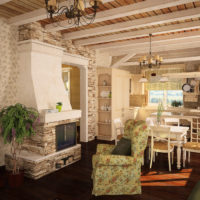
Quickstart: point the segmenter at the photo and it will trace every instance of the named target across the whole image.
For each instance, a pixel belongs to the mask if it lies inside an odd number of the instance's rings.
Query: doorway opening
[[[72,109],[76,110],[80,110],[81,109],[80,106],[80,70],[79,68],[74,66],[68,65],[63,64],[62,67],[62,77],[69,100],[72,107]],[[77,126],[77,140],[80,141],[80,124],[78,121]]]

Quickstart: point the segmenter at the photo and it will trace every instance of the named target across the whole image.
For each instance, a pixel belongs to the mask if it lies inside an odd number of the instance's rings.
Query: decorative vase
[[[60,113],[62,109],[62,105],[56,105],[56,110],[57,108]]]
[[[103,86],[107,86],[107,81],[105,79],[103,82]]]
[[[107,97],[111,98],[112,97],[112,93],[110,92],[109,91],[109,96]]]

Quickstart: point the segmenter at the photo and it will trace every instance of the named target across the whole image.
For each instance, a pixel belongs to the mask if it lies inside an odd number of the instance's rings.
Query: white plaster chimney
[[[19,53],[19,74],[17,82],[17,102],[21,103],[27,106],[35,108],[41,113],[41,120],[46,123],[51,122],[64,120],[68,119],[79,118],[81,117],[81,110],[72,110],[72,108],[67,94],[64,85],[62,78],[62,65],[63,53],[64,49],[56,46],[34,40],[28,40],[19,43],[18,47]],[[41,112],[47,109],[56,109],[56,102],[63,102],[62,112],[55,113],[51,113]]]
[[[33,40],[28,40],[26,41],[20,42],[18,46],[19,50],[19,75],[17,83],[17,98],[18,102],[37,109],[39,111],[46,109],[56,109],[56,102],[63,102],[63,111],[72,110],[69,100],[68,96],[65,90],[64,84],[62,80],[62,66],[63,48],[62,48],[37,41]]]

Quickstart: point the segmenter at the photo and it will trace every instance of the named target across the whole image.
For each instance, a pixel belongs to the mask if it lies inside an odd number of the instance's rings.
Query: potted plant
[[[57,102],[56,105],[56,110],[57,108],[60,113],[62,109],[62,104],[63,106],[62,102]]]
[[[171,103],[171,106],[176,107],[182,106],[182,102],[180,101],[173,100]]]
[[[161,116],[164,109],[163,104],[161,101],[158,105],[157,112],[157,124],[160,125],[161,123]]]
[[[20,154],[21,146],[25,138],[32,136],[35,132],[36,126],[39,121],[39,117],[38,119],[39,114],[36,110],[32,108],[28,108],[25,106],[21,104],[17,103],[18,104],[13,105],[3,108],[0,112],[0,133],[2,134],[4,141],[5,144],[10,142],[11,146],[11,153],[13,165],[12,171],[8,172],[8,181],[10,186],[12,187],[16,187],[20,186],[23,182],[23,171],[20,170],[17,161],[17,154],[19,155]]]

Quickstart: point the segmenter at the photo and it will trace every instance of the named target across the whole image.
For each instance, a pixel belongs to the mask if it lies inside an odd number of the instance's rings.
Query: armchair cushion
[[[113,151],[112,152],[113,155],[126,155],[128,156],[129,155],[130,157],[131,153],[131,141],[132,140],[128,139],[122,137],[115,147]]]

